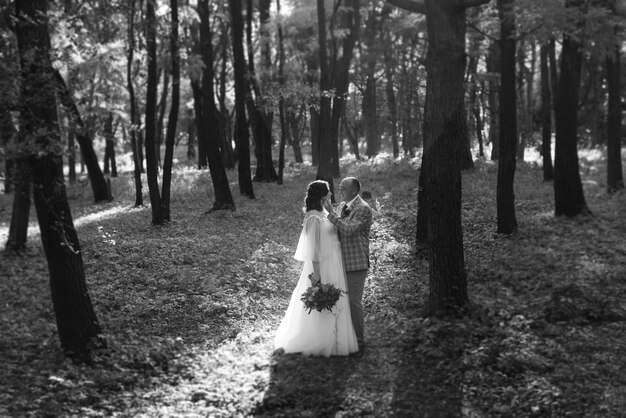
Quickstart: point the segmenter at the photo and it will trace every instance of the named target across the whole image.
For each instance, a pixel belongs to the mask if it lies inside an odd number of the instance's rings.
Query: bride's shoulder
[[[307,212],[304,214],[303,224],[310,220],[311,219],[315,219],[319,221],[323,221],[327,218],[326,217],[322,212],[315,210],[311,210]]]

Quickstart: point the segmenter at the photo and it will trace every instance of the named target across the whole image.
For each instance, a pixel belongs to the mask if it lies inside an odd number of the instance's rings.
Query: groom
[[[347,177],[341,181],[340,190],[342,201],[340,208],[340,216],[335,212],[329,200],[324,201],[325,208],[329,212],[328,220],[336,226],[341,243],[344,266],[347,274],[347,283],[351,314],[360,352],[363,353],[364,343],[364,319],[362,303],[362,298],[365,280],[369,269],[369,237],[372,221],[372,212],[370,207],[359,195],[361,186],[359,180],[354,177]]]

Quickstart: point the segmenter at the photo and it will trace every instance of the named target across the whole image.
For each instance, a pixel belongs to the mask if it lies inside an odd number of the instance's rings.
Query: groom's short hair
[[[347,177],[345,180],[349,181],[356,190],[357,195],[360,191],[361,187],[360,181],[355,177]]]

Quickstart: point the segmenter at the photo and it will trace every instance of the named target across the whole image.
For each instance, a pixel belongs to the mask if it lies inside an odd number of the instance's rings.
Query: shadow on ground
[[[253,412],[256,417],[328,416],[340,416],[348,405],[345,405],[346,391],[349,382],[355,371],[358,359],[354,357],[332,357],[328,358],[306,357],[295,354],[274,353],[270,364],[271,370],[270,381],[262,401]]]

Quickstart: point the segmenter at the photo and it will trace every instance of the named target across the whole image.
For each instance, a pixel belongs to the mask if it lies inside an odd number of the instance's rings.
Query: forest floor
[[[20,257],[0,253],[0,416],[229,417],[233,416],[306,417],[404,416],[409,417],[620,417],[626,410],[626,250],[626,193],[606,195],[604,162],[599,151],[580,152],[583,183],[593,217],[568,219],[553,217],[553,186],[542,182],[541,168],[531,163],[518,164],[515,189],[519,232],[512,236],[496,235],[495,192],[497,165],[481,159],[463,178],[463,215],[466,265],[472,305],[462,317],[444,320],[420,317],[428,290],[428,262],[414,246],[418,159],[379,158],[368,162],[343,161],[342,174],[360,177],[376,211],[372,235],[372,267],[365,287],[366,349],[364,357],[315,358],[273,353],[273,337],[298,276],[299,264],[292,258],[301,228],[303,194],[315,171],[310,165],[289,165],[283,186],[255,183],[256,201],[236,196],[236,211],[206,213],[213,201],[208,173],[180,165],[173,174],[172,223],[159,227],[150,225],[150,208],[132,208],[134,193],[130,174],[112,180],[115,202],[92,206],[89,186],[71,186],[68,192],[83,252],[89,290],[109,348],[98,354],[92,366],[76,365],[65,359],[60,350],[48,284],[47,269],[35,223],[31,224],[29,251]],[[10,216],[10,196],[0,196],[0,241],[5,242]],[[230,172],[231,189],[237,194],[236,172]]]

